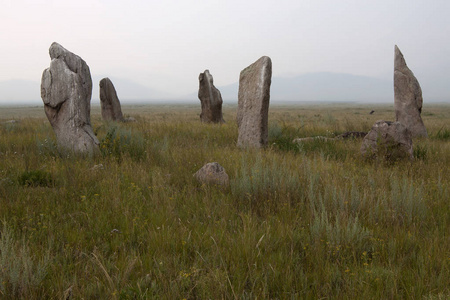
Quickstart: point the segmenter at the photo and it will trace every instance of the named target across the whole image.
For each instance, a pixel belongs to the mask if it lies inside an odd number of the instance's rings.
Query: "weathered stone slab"
[[[202,111],[200,115],[200,121],[207,123],[224,123],[222,111],[222,104],[223,102],[220,91],[214,86],[213,81],[213,76],[209,72],[209,70],[205,70],[204,73],[200,73],[199,78],[199,87],[198,98],[200,99]]]
[[[394,73],[394,104],[396,121],[400,122],[406,126],[411,132],[413,137],[428,137],[427,131],[421,118],[422,104],[423,104],[422,91],[418,81],[411,70],[409,69],[401,52],[397,46],[395,46]]]
[[[208,163],[195,173],[194,176],[197,180],[203,184],[211,185],[210,184],[216,185],[225,186],[225,187],[229,185],[229,178],[225,170],[221,165],[216,162],[211,162],[213,163]]]
[[[293,140],[293,143],[300,143],[314,141],[320,140],[321,141],[326,141],[324,142],[339,140],[356,139],[360,139],[364,138],[367,134],[366,132],[361,132],[349,131],[351,132],[346,132],[339,135],[333,138],[331,138],[323,136],[317,136],[311,137],[297,138]]]
[[[315,137],[311,137],[297,138],[293,140],[293,143],[299,143],[315,141],[319,140],[322,141],[331,141],[335,140],[334,138],[330,138],[323,136],[313,136]]]
[[[53,43],[50,48],[49,52],[51,59],[50,67],[43,71],[41,86],[41,97],[44,103],[45,112],[55,132],[59,148],[62,150],[68,150],[76,153],[93,154],[98,151],[99,142],[92,129],[90,122],[90,103],[92,92],[92,81],[89,68],[85,61],[78,56],[67,50],[57,43]]]
[[[364,138],[360,151],[363,156],[369,158],[379,158],[387,160],[396,160],[406,158],[413,160],[413,153],[412,138],[411,131],[406,126],[399,122],[391,122],[382,120],[378,120],[373,126],[370,132]]]
[[[121,109],[121,105],[114,86],[112,82],[109,78],[104,78],[99,82],[100,92],[101,110],[102,118],[107,121],[123,121],[124,119]]]
[[[240,147],[245,147],[260,148],[266,146],[268,141],[268,115],[270,96],[270,90],[272,71],[272,65],[271,60],[268,56],[263,56],[253,64],[241,71],[239,83],[237,121],[239,132],[237,145]]]

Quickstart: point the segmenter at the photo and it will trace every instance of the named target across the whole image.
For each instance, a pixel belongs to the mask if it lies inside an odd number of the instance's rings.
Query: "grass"
[[[402,298],[445,299],[449,297],[450,257],[449,223],[450,149],[447,124],[450,117],[450,107],[443,105],[428,106],[423,117],[430,138],[414,140],[414,161],[371,162],[359,157],[360,140],[313,141],[300,144],[291,143],[294,138],[312,136],[336,136],[346,131],[367,131],[377,119],[393,120],[393,106],[340,105],[274,106],[270,108],[269,146],[263,150],[244,150],[237,148],[236,106],[224,106],[225,125],[201,124],[198,105],[180,105],[124,106],[123,110],[136,118],[139,122],[122,124],[102,122],[98,108],[92,109],[92,124],[101,144],[101,155],[93,158],[59,156],[52,130],[41,108],[17,108],[17,123],[0,124],[0,298],[31,299],[215,299],[284,298],[383,299]],[[192,175],[205,164],[218,161],[230,176],[230,188],[203,186]]]

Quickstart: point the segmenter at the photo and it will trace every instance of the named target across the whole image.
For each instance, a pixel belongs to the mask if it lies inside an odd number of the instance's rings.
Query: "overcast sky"
[[[450,0],[375,0],[371,1],[351,0],[279,0],[275,1],[259,0],[196,1],[192,0],[127,0],[79,0],[75,1],[45,0],[0,0],[0,80],[17,79],[40,81],[42,71],[49,66],[48,48],[54,40],[84,59],[89,66],[92,74],[127,79],[176,95],[190,93],[198,89],[198,74],[209,68],[217,87],[238,81],[240,71],[263,55],[271,56],[274,76],[285,76],[324,71],[363,75],[392,80],[394,44],[399,46],[409,66],[421,83],[435,81],[450,84]]]

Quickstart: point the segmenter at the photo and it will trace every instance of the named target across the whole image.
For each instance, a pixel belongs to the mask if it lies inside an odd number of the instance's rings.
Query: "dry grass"
[[[74,299],[145,299],[298,298],[379,299],[406,298],[443,299],[449,296],[450,260],[449,217],[450,155],[449,131],[450,105],[426,106],[422,116],[431,138],[414,141],[416,161],[391,164],[366,162],[359,157],[360,141],[313,141],[300,146],[292,143],[292,138],[322,135],[331,137],[346,131],[367,131],[377,119],[393,120],[393,106],[340,105],[272,106],[270,110],[270,146],[264,150],[241,150],[236,147],[235,105],[224,107],[225,125],[206,125],[199,122],[199,105],[167,105],[123,106],[124,113],[139,119],[137,123],[118,124],[101,122],[98,107],[92,110],[93,127],[102,143],[102,155],[89,159],[61,157],[56,149],[53,132],[41,108],[1,108],[0,120],[21,119],[19,123],[0,125],[0,181],[1,257],[16,249],[7,264],[2,259],[0,297],[29,299],[60,298],[70,295]],[[218,161],[230,175],[230,189],[201,186],[192,175],[206,163]],[[27,275],[26,281],[12,281],[17,271]],[[91,169],[101,163],[103,168]]]

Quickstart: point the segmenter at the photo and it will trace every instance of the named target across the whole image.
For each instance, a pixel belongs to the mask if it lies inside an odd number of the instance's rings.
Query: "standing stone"
[[[239,130],[237,146],[242,147],[247,147],[260,148],[266,146],[268,141],[268,115],[270,95],[270,90],[272,71],[272,65],[271,60],[268,56],[263,56],[253,64],[241,71],[239,83],[237,120]]]
[[[370,132],[364,138],[360,151],[363,156],[369,158],[379,158],[392,161],[405,158],[413,159],[413,153],[412,138],[411,131],[406,126],[399,122],[393,122],[378,120],[373,126]]]
[[[122,114],[120,102],[117,95],[115,88],[113,84],[109,78],[104,78],[99,82],[100,90],[101,110],[102,118],[107,121],[123,121],[124,119]]]
[[[427,131],[421,118],[422,105],[423,101],[421,88],[418,81],[411,70],[408,67],[402,54],[397,46],[395,46],[394,75],[394,104],[396,119],[396,121],[400,122],[406,126],[411,132],[413,137],[427,137]]]
[[[63,150],[92,155],[98,151],[99,142],[93,131],[90,122],[90,103],[92,91],[92,81],[89,68],[85,61],[78,56],[70,52],[57,43],[53,43],[50,48],[49,52],[51,59],[50,67],[44,70],[41,82],[41,97],[43,100],[45,108],[45,112],[55,132],[59,148]]]
[[[213,163],[208,163],[195,173],[194,176],[200,183],[208,185],[213,184],[211,185],[229,186],[229,179],[228,175],[225,170],[220,164],[216,162],[211,162]]]
[[[213,82],[213,78],[207,69],[204,73],[200,73],[199,78],[199,89],[198,96],[201,102],[201,106],[202,110],[200,117],[201,121],[207,123],[224,123],[222,111],[222,104],[223,102],[220,91],[214,86]]]

